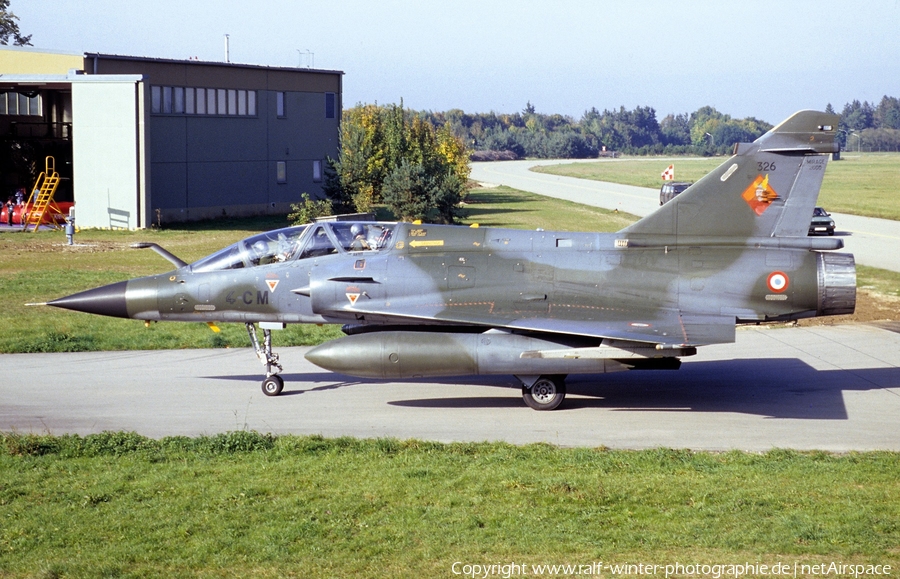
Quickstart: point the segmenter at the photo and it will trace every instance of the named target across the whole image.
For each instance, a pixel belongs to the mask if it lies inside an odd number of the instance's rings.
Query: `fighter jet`
[[[150,321],[235,322],[245,323],[253,346],[267,373],[261,388],[269,397],[280,394],[284,385],[278,355],[272,351],[271,331],[290,323],[343,324],[346,336],[312,348],[305,357],[320,367],[346,375],[378,379],[507,374],[521,381],[524,403],[537,410],[555,410],[565,398],[565,376],[632,370],[675,369],[700,346],[735,341],[735,325],[853,313],[857,296],[854,256],[831,251],[844,247],[841,239],[806,236],[830,153],[836,152],[837,115],[801,110],[752,143],[736,144],[733,156],[665,206],[616,233],[577,233],[403,223],[333,221],[286,228],[249,237],[190,265],[149,243],[177,267],[168,273],[124,281],[53,300],[48,305],[88,313]],[[257,324],[263,331],[262,346],[257,336]]]

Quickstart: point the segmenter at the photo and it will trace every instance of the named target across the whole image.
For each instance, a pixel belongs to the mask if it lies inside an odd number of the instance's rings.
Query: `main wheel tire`
[[[284,381],[279,375],[272,375],[265,379],[262,384],[262,390],[265,395],[270,396],[277,396],[283,391]]]
[[[558,377],[542,376],[529,388],[523,385],[522,393],[523,399],[528,406],[536,410],[548,411],[558,408],[563,401],[566,393],[564,379]]]

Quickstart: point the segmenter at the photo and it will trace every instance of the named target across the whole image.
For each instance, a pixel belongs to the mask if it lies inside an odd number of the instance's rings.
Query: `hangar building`
[[[96,54],[72,54],[6,46],[0,48],[0,197],[4,201],[18,189],[30,189],[51,155],[62,180],[56,198],[61,201],[76,201],[76,223],[81,227],[144,228],[152,225],[220,217],[284,213],[306,193],[321,198],[325,159],[337,157],[342,101],[342,72],[334,71]]]

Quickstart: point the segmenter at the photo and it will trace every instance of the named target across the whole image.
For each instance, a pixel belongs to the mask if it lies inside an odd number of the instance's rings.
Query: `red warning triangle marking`
[[[351,305],[355,305],[356,301],[357,301],[361,294],[359,293],[346,293],[346,295],[351,304]]]
[[[270,290],[274,293],[275,290],[280,280],[265,280],[266,283]]]

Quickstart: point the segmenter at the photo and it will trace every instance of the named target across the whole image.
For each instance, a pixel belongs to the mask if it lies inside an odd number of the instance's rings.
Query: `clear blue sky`
[[[883,95],[900,96],[900,0],[756,0],[750,1],[604,0],[443,0],[275,0],[269,1],[193,0],[138,2],[118,0],[11,0],[10,8],[35,47],[76,52],[94,52],[179,59],[224,60],[224,35],[229,33],[231,62],[277,66],[307,66],[344,72],[344,103],[400,103],[411,109],[440,111],[458,107],[468,112],[516,112],[530,101],[541,113],[562,113],[579,119],[585,110],[654,106],[659,119],[670,113],[689,113],[706,104],[739,119],[750,115],[775,124],[800,108],[822,109],[829,102],[838,110],[853,98],[877,103]]]

